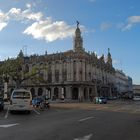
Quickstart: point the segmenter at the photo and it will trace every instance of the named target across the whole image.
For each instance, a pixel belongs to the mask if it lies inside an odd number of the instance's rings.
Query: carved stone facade
[[[74,39],[73,50],[71,50],[54,54],[47,54],[39,56],[35,55],[27,57],[24,57],[26,65],[24,66],[28,72],[32,69],[33,65],[44,65],[44,63],[47,67],[47,71],[42,71],[42,76],[46,82],[44,84],[38,83],[39,84],[35,84],[30,80],[29,80],[23,83],[23,87],[28,89],[32,91],[33,96],[36,95],[40,95],[45,94],[51,99],[59,99],[63,97],[66,99],[83,101],[88,100],[94,97],[95,96],[107,96],[105,97],[111,96],[115,93],[115,89],[114,85],[115,81],[115,70],[112,65],[112,60],[111,55],[109,49],[108,52],[107,58],[106,62],[103,54],[102,57],[98,58],[97,59],[97,55],[93,52],[86,52],[83,46],[83,40],[81,36],[81,32],[79,27],[77,24],[77,27],[75,31],[75,35]],[[12,87],[10,90],[13,91]]]

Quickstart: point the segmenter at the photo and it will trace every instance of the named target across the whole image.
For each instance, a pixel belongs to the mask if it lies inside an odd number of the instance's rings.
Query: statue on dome
[[[79,21],[76,21],[77,25],[77,29],[80,23],[79,22]]]

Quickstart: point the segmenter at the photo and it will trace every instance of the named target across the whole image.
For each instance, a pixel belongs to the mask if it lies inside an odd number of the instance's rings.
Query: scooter
[[[49,109],[50,107],[50,103],[46,100],[45,100],[41,102],[40,105],[40,109]]]

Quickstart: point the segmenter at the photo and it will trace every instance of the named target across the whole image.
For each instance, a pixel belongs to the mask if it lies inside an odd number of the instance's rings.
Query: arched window
[[[55,70],[55,78],[56,82],[59,82],[59,70]]]
[[[40,88],[38,90],[38,96],[42,96],[43,92],[43,90],[44,89]]]

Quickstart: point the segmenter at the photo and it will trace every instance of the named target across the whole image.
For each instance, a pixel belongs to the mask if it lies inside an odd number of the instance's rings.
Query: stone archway
[[[66,87],[64,87],[64,96],[66,99]]]
[[[57,99],[58,99],[59,95],[58,97],[59,93],[59,90],[56,86],[54,89],[54,98]]]
[[[72,99],[74,100],[78,100],[78,96],[79,90],[77,87],[74,87],[72,90]]]
[[[40,88],[38,90],[38,96],[42,96],[43,92],[43,90],[44,89]]]
[[[94,97],[92,90],[92,88],[89,88],[89,98],[91,102],[93,101]]]
[[[35,90],[36,89],[32,88],[30,89],[33,99],[36,95],[35,94]]]

